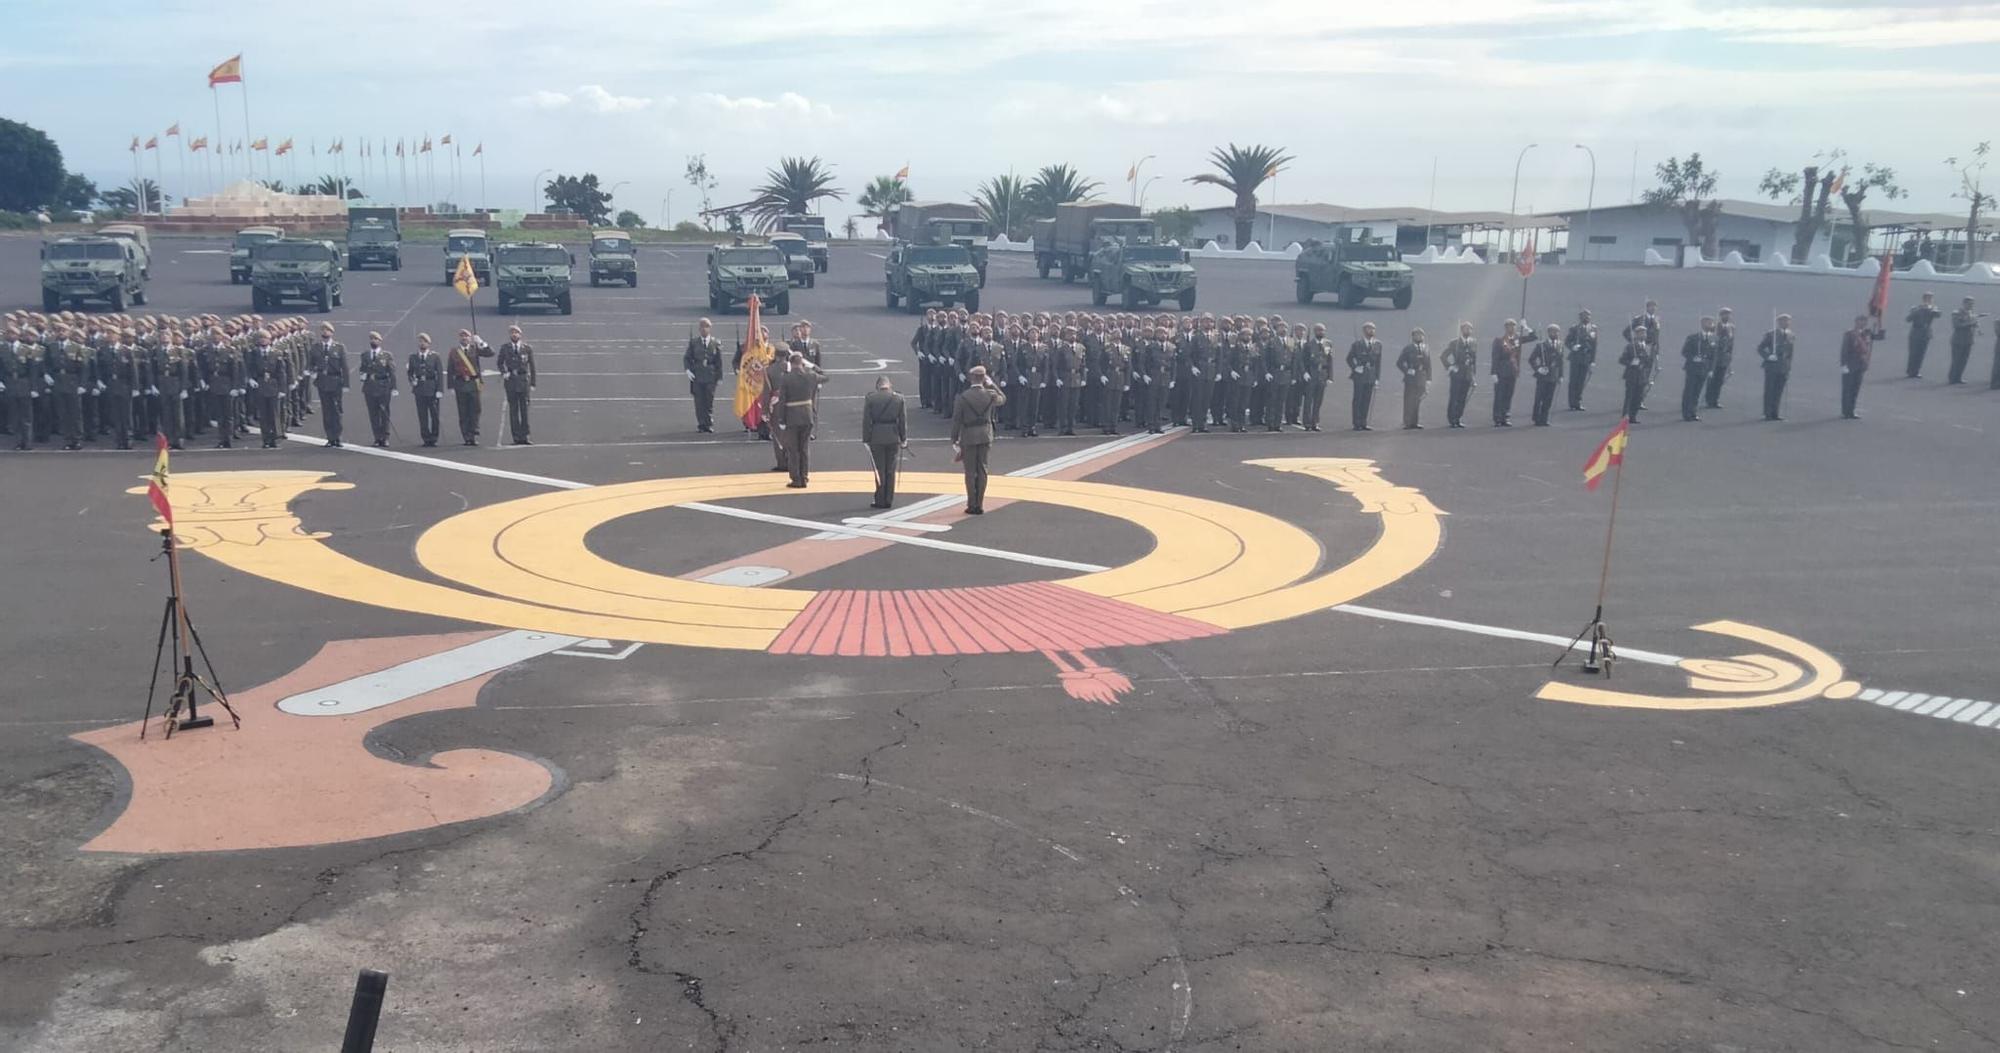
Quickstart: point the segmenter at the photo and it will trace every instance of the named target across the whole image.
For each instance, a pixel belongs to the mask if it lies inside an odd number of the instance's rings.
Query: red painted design
[[[774,654],[894,657],[980,653],[1049,653],[1139,645],[1219,635],[1225,631],[1213,625],[1090,594],[1055,583],[1038,582],[986,587],[881,591],[837,590],[819,593],[768,648]]]

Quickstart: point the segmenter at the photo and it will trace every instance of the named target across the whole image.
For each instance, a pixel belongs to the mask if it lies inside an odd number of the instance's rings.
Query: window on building
[[[1591,235],[1588,239],[1588,243],[1592,245],[1616,245],[1618,238],[1614,235]]]
[[[1683,240],[1679,238],[1665,237],[1656,237],[1651,240],[1651,245],[1655,247],[1678,247],[1683,244]]]

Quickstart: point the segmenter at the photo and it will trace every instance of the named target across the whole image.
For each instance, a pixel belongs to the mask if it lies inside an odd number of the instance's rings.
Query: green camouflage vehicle
[[[961,303],[970,313],[979,311],[980,293],[979,274],[969,251],[962,245],[913,245],[897,241],[885,261],[886,304],[893,310],[903,300],[910,314],[921,314],[927,303],[938,303],[947,307]]]
[[[1089,274],[1093,303],[1102,307],[1113,294],[1119,295],[1124,310],[1156,305],[1165,300],[1173,300],[1181,310],[1192,310],[1196,302],[1196,272],[1179,246],[1107,240],[1093,252]]]
[[[815,287],[818,268],[810,253],[809,242],[802,236],[788,232],[779,232],[769,236],[768,240],[770,244],[780,249],[786,256],[789,277],[792,285],[810,288]]]
[[[251,281],[250,251],[253,246],[282,238],[284,233],[280,228],[269,226],[255,226],[241,229],[235,237],[230,253],[229,268],[231,284],[243,284]]]
[[[1414,269],[1402,262],[1396,245],[1364,240],[1357,237],[1339,237],[1331,241],[1307,240],[1295,262],[1295,289],[1297,302],[1307,304],[1320,292],[1336,293],[1341,308],[1356,308],[1369,298],[1388,298],[1398,310],[1408,308],[1413,300]]]
[[[506,243],[492,249],[492,263],[499,313],[509,314],[525,303],[554,307],[562,316],[572,314],[571,274],[575,261],[573,254],[560,244],[532,243]]]
[[[399,208],[388,206],[350,206],[348,213],[347,264],[349,270],[356,270],[368,264],[379,264],[391,270],[400,270],[401,242]]]
[[[41,276],[43,309],[45,313],[54,313],[68,306],[73,309],[82,307],[86,301],[102,302],[113,312],[123,312],[129,304],[146,304],[145,282],[136,251],[131,243],[120,239],[95,236],[63,237],[41,249]]]
[[[745,303],[753,293],[767,309],[776,314],[789,314],[790,275],[788,262],[782,249],[769,245],[717,246],[708,255],[708,288],[710,310],[725,311],[736,304]]]
[[[121,239],[133,244],[142,277],[149,281],[151,252],[148,231],[143,225],[132,223],[105,224],[97,228],[96,235]]]
[[[252,308],[256,312],[277,311],[287,301],[308,301],[322,314],[343,303],[344,262],[339,248],[331,241],[303,239],[279,239],[252,246],[251,253]]]
[[[465,228],[448,231],[444,252],[444,284],[449,285],[453,283],[460,259],[470,257],[476,278],[483,286],[491,283],[491,263],[489,253],[489,243],[486,233],[480,229]]]
[[[594,288],[602,282],[623,282],[635,289],[638,283],[638,272],[635,247],[629,234],[616,230],[604,230],[593,233],[589,249],[590,261],[590,283]]]
[[[779,217],[778,230],[798,234],[806,239],[809,254],[815,264],[817,272],[825,273],[830,269],[829,237],[824,217],[808,215],[789,214]]]

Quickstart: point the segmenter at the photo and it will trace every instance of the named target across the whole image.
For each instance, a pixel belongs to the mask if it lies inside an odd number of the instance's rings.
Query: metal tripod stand
[[[158,685],[162,659],[166,657],[171,639],[170,668],[173,684],[164,717],[166,737],[171,738],[175,731],[211,727],[215,719],[198,713],[198,696],[203,692],[227,712],[234,727],[241,728],[240,718],[228,700],[183,602],[178,557],[173,531],[170,527],[162,531],[162,553],[168,560],[170,589],[163,613],[140,738],[144,739]],[[198,654],[206,677],[197,672],[194,661]]]

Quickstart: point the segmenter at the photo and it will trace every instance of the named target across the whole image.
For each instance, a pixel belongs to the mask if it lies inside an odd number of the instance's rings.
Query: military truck
[[[230,252],[229,269],[231,284],[249,283],[251,271],[250,251],[253,246],[282,238],[284,233],[281,228],[270,226],[254,226],[238,230]]]
[[[946,202],[904,202],[890,211],[885,225],[894,239],[918,246],[958,245],[966,248],[978,273],[980,288],[985,286],[989,255],[988,245],[992,236],[991,229],[975,205]]]
[[[745,303],[753,293],[773,314],[789,314],[790,276],[788,263],[783,250],[771,245],[716,246],[708,255],[708,289],[710,310],[725,311],[736,304]]]
[[[589,282],[594,288],[602,282],[624,282],[628,287],[636,288],[638,284],[638,272],[635,247],[629,233],[617,230],[601,230],[593,233],[589,249]]]
[[[531,243],[504,243],[493,248],[491,256],[499,313],[510,314],[524,304],[537,304],[553,307],[562,315],[572,314],[571,273],[576,259],[562,244]]]
[[[347,268],[354,271],[367,264],[380,264],[393,271],[400,270],[400,218],[398,208],[383,206],[351,206],[348,211]]]
[[[96,230],[99,236],[118,238],[129,242],[134,246],[142,277],[150,281],[150,244],[147,230],[144,226],[137,224],[120,223],[101,226]]]
[[[491,283],[491,266],[488,237],[484,231],[476,228],[463,228],[448,231],[444,252],[444,285],[453,283],[460,258],[470,258],[476,278],[483,285]]]
[[[1057,257],[1054,246],[1054,233],[1055,219],[1036,219],[1031,226],[1031,236],[1033,241],[1035,261],[1038,278],[1047,279],[1052,271],[1058,268]]]
[[[970,313],[980,310],[979,275],[969,251],[962,245],[915,245],[900,241],[895,243],[885,260],[886,303],[893,310],[902,300],[910,314],[921,314],[926,303],[937,303],[947,307],[961,303]]]
[[[1112,295],[1118,295],[1125,310],[1155,305],[1165,300],[1174,300],[1181,310],[1192,310],[1196,301],[1196,272],[1179,246],[1107,238],[1092,255],[1089,277],[1093,303],[1102,307]]]
[[[1103,201],[1066,202],[1057,206],[1050,237],[1054,252],[1053,265],[1066,283],[1087,277],[1090,272],[1092,256],[1099,247],[1112,240],[1134,244],[1153,244],[1157,239],[1157,227],[1154,221],[1142,218],[1140,209],[1136,206]]]
[[[146,304],[145,279],[136,249],[131,241],[99,236],[72,236],[59,239],[41,249],[41,276],[43,312],[54,313],[67,307],[78,309],[87,301],[103,302],[114,312],[123,312],[129,304]]]
[[[806,240],[809,254],[816,266],[817,273],[825,273],[830,269],[829,237],[824,218],[818,216],[792,214],[779,217],[778,231],[800,234]]]
[[[1335,293],[1341,307],[1352,309],[1371,298],[1388,298],[1397,310],[1409,307],[1413,298],[1415,270],[1402,261],[1396,245],[1363,238],[1359,232],[1343,228],[1335,230],[1336,237],[1325,242],[1314,238],[1303,243],[1295,264],[1295,291],[1297,302],[1307,304],[1320,292]]]
[[[816,283],[817,267],[810,254],[809,244],[804,237],[790,232],[778,232],[770,235],[767,241],[785,254],[789,280],[792,285],[812,288]]]
[[[282,238],[251,246],[252,309],[259,312],[279,310],[287,300],[311,302],[321,314],[343,303],[344,266],[340,250],[332,241]]]

